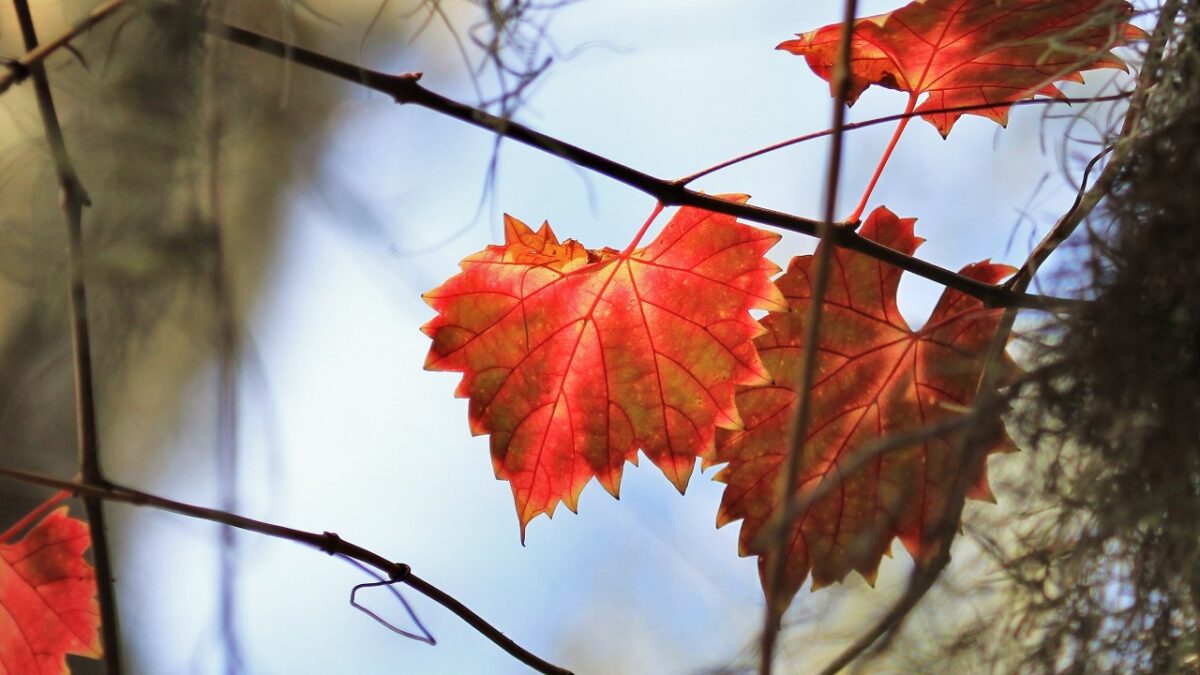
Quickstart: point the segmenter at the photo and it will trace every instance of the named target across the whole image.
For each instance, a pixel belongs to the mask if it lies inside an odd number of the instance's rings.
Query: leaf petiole
[[[42,517],[71,495],[68,491],[61,490],[39,505],[0,535],[0,544],[5,544]]]
[[[661,201],[657,201],[651,213],[635,235],[629,245],[620,253],[620,258],[625,259],[635,250],[651,225],[661,213],[664,209],[664,205]]]
[[[855,223],[859,222],[874,189],[900,138],[912,117],[916,105],[918,94],[912,93],[909,97],[904,113],[891,138],[858,204],[851,215],[847,217],[846,222]]]

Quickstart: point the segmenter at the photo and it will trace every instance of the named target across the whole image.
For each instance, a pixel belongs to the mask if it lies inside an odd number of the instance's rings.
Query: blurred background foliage
[[[234,389],[202,384],[207,378],[227,383],[248,349],[241,326],[246,315],[254,313],[262,285],[277,255],[288,188],[307,179],[322,151],[331,110],[337,104],[333,82],[324,78],[294,77],[291,65],[223,44],[200,30],[207,15],[326,51],[353,55],[370,14],[366,4],[322,3],[361,28],[348,32],[333,31],[320,3],[281,3],[270,0],[211,1],[205,2],[137,2],[78,39],[49,61],[49,77],[73,162],[93,204],[84,213],[85,264],[103,467],[122,482],[145,486],[169,467],[194,475],[199,483],[225,485],[224,505],[235,505],[228,480],[235,464],[236,417],[227,415]],[[57,476],[76,473],[74,396],[67,312],[66,236],[52,157],[46,145],[32,87],[21,86],[0,101],[0,223],[0,401],[0,451],[6,464]],[[183,415],[212,408],[216,423],[206,452],[164,453]],[[90,10],[95,2],[32,2],[39,38],[52,38]],[[45,498],[44,491],[10,483],[4,487],[0,516],[7,522]],[[24,51],[11,5],[0,12],[0,53],[17,56]],[[139,537],[118,511],[109,526],[118,559]],[[76,659],[75,666],[85,672],[94,665]]]
[[[228,314],[235,325],[253,307],[259,285],[277,250],[282,193],[312,166],[321,149],[323,127],[334,103],[327,80],[292,76],[288,65],[214,42],[199,29],[203,10],[264,31],[332,49],[331,32],[318,30],[322,20],[302,7],[252,1],[185,3],[183,11],[167,11],[154,3],[119,14],[73,43],[78,53],[52,58],[49,74],[73,161],[94,205],[85,212],[85,260],[104,463],[122,476],[151,476],[168,460],[152,452],[160,433],[171,427],[186,380],[220,345],[221,314]],[[73,393],[66,309],[66,237],[52,158],[46,147],[32,90],[18,87],[0,102],[10,123],[0,127],[4,171],[0,174],[0,292],[3,298],[0,332],[0,443],[7,462],[55,475],[71,475],[75,469]],[[87,11],[92,3],[69,1],[37,4],[34,15],[41,38],[54,36]],[[0,23],[0,47],[6,55],[23,52],[10,7]],[[217,298],[215,291],[220,274],[235,278],[234,295]],[[21,511],[14,498],[4,508]],[[24,489],[9,485],[9,495]]]

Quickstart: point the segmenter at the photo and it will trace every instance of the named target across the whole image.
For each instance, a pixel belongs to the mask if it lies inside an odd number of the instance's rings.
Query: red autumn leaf
[[[983,358],[1003,311],[984,308],[978,300],[948,289],[923,328],[911,331],[897,310],[896,292],[901,270],[858,253],[834,248],[829,289],[823,310],[816,375],[811,393],[811,416],[804,444],[796,493],[812,488],[858,450],[884,436],[918,429],[947,418],[971,403],[983,365]],[[988,499],[986,465],[963,467],[951,441],[943,437],[920,442],[879,455],[856,472],[847,472],[833,490],[797,514],[789,532],[784,589],[790,600],[811,570],[814,588],[841,580],[853,569],[872,582],[883,554],[889,552],[892,538],[898,536],[916,560],[932,554],[928,533],[944,514],[951,485],[966,470],[974,486],[968,496]],[[745,421],[745,429],[720,433],[712,463],[729,463],[715,478],[727,484],[718,516],[718,527],[741,518],[740,555],[759,555],[760,571],[767,568],[760,532],[776,513],[778,479],[788,447],[804,350],[804,320],[811,300],[808,275],[813,256],[796,257],[777,283],[788,300],[789,311],[770,314],[762,321],[768,332],[755,340],[764,363],[774,377],[773,383],[740,387],[736,401]],[[880,207],[866,220],[861,235],[910,255],[922,240],[913,237],[913,219],[902,219]],[[1012,268],[985,261],[965,267],[962,274],[991,284],[1013,272]],[[1002,431],[989,452],[1009,447]]]
[[[535,232],[517,219],[506,216],[506,242],[465,258],[461,272],[423,297],[439,314],[422,328],[433,340],[425,368],[465,373],[456,395],[469,398],[469,421],[474,434],[489,434],[496,477],[511,481],[522,532],[533,517],[552,513],[561,501],[574,512],[580,492],[593,476],[616,497],[624,462],[636,462],[639,447],[682,493],[698,456],[712,452],[716,427],[738,429],[742,422],[734,403],[735,385],[768,381],[752,341],[762,330],[748,310],[782,308],[782,297],[769,278],[779,269],[762,256],[780,237],[736,222],[733,217],[687,207],[681,208],[651,245],[633,251],[589,250],[572,239],[560,244],[547,223]],[[724,197],[743,202],[744,196]]]
[[[64,655],[73,654],[100,659],[101,649],[98,632],[99,620],[94,572],[82,554],[90,546],[90,537],[86,523],[66,515],[66,506],[52,512],[34,526],[20,541],[9,543],[13,535],[29,523],[23,521],[0,537],[0,672],[9,675],[60,675],[69,672]],[[37,518],[39,508],[27,520]]]
[[[892,12],[856,20],[852,39],[850,104],[871,84],[927,96],[916,112],[995,103],[994,107],[970,111],[1005,125],[1010,103],[1040,94],[1063,97],[1053,81],[1082,81],[1080,71],[1101,68],[1126,68],[1125,63],[1108,50],[1129,40],[1145,37],[1145,32],[1123,21],[1133,9],[1121,0],[917,0]],[[805,57],[814,72],[829,81],[836,58],[842,27],[839,23],[798,35],[798,39],[783,42],[777,47]],[[945,137],[961,114],[946,112],[922,115]]]

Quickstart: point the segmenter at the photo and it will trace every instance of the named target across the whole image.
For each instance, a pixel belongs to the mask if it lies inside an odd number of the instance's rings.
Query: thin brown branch
[[[860,236],[846,223],[814,220],[743,203],[736,203],[688,189],[674,181],[664,180],[486,111],[449,99],[421,86],[419,73],[392,75],[367,69],[237,27],[215,22],[208,24],[209,31],[231,42],[284,59],[390,96],[399,103],[416,105],[516,141],[622,183],[651,196],[666,206],[691,206],[810,236],[816,237],[822,221],[833,225],[826,240],[833,245],[858,252],[976,298],[989,307],[1017,307],[1067,312],[1081,303],[1072,300],[1014,293],[1003,287],[986,284],[900,252]]]
[[[835,129],[830,128],[795,137],[769,145],[721,162],[702,170],[675,180],[678,185],[687,185],[700,178],[743,162],[789,147],[831,135]],[[948,107],[930,110],[899,113],[846,124],[842,130],[850,131],[920,116],[950,113],[961,113],[994,108],[994,104],[986,103]],[[1014,107],[1032,105],[1071,104],[1079,103],[1086,104],[1121,100],[1131,97],[1131,92],[1120,92],[1115,94],[1090,97],[1025,99],[1008,104]]]
[[[78,177],[68,152],[44,65],[39,59],[26,66],[32,79],[45,134],[56,170],[60,192],[60,202],[66,222],[68,238],[68,284],[76,416],[76,431],[81,481],[87,485],[105,485],[100,463],[86,293],[84,278],[82,244],[82,212],[90,201]],[[118,613],[103,504],[96,498],[85,498],[84,503],[93,546],[93,560],[96,572],[101,618],[101,635],[105,667],[108,675],[120,675],[121,665]],[[38,49],[38,41],[28,0],[13,0],[26,51],[33,52]]]
[[[32,69],[61,48],[68,47],[70,42],[110,16],[127,4],[127,0],[108,0],[98,6],[82,19],[67,30],[54,38],[32,48],[26,46],[27,53],[15,60],[4,64],[5,70],[0,73],[0,95],[8,90],[12,85],[20,83],[32,76]]]
[[[309,546],[332,555],[341,555],[374,568],[391,581],[406,584],[446,608],[512,656],[535,671],[549,675],[571,675],[570,671],[547,662],[520,646],[448,593],[412,573],[409,565],[391,560],[371,550],[343,539],[333,532],[316,533],[258,520],[211,508],[186,503],[114,484],[96,485],[58,479],[24,471],[0,467],[0,477],[67,491],[85,497],[151,508],[224,525]]]
[[[850,69],[851,47],[857,10],[857,0],[845,0],[838,52],[831,79],[834,91],[832,137],[828,160],[822,220],[818,232],[820,240],[814,257],[811,299],[805,323],[805,340],[803,362],[798,390],[799,398],[793,418],[788,450],[776,487],[776,503],[781,506],[780,513],[786,512],[796,497],[794,487],[800,474],[801,458],[807,434],[812,404],[811,390],[815,377],[824,300],[828,286],[832,249],[830,244],[840,180],[846,109],[851,85]],[[791,527],[784,525],[776,527],[776,534],[769,539],[765,554],[767,567],[764,588],[766,597],[759,670],[762,675],[770,675],[781,620],[787,606],[783,585],[790,544]]]

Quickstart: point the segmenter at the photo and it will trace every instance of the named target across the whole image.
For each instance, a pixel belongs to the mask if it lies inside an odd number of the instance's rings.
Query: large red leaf
[[[510,481],[522,530],[534,516],[552,513],[561,501],[574,511],[581,490],[593,476],[616,497],[624,462],[635,462],[640,447],[682,493],[698,457],[713,451],[715,427],[738,429],[742,422],[734,403],[735,386],[768,380],[752,341],[763,329],[749,314],[750,309],[782,309],[784,300],[769,278],[779,269],[762,256],[780,237],[739,223],[733,217],[688,207],[681,208],[652,244],[634,251],[588,250],[572,239],[560,244],[547,223],[535,232],[514,218],[506,217],[506,242],[465,258],[461,272],[424,297],[440,314],[422,328],[433,340],[425,368],[465,373],[456,395],[469,398],[469,421],[474,434],[489,434],[496,477]]]
[[[17,542],[0,541],[0,673],[7,675],[59,675],[69,672],[64,658],[67,653],[100,658],[101,648],[98,633],[99,618],[94,572],[82,553],[91,545],[88,529],[84,522],[67,516],[65,506],[50,513]]]
[[[1053,81],[1082,81],[1080,71],[1101,68],[1125,68],[1125,63],[1108,50],[1128,40],[1144,37],[1143,31],[1125,22],[1132,9],[1124,0],[917,0],[892,12],[856,20],[852,41],[850,104],[871,84],[928,96],[915,111],[929,111],[969,105],[997,104],[992,107],[970,112],[1006,124],[1010,103],[1040,94],[1062,97]],[[780,43],[779,48],[804,56],[814,72],[829,81],[843,28],[839,22]],[[962,113],[933,113],[922,116],[946,136]]]
[[[818,348],[818,368],[811,393],[812,412],[804,444],[796,493],[812,488],[853,453],[885,435],[916,430],[954,414],[973,399],[982,369],[983,355],[998,326],[1001,310],[986,310],[978,300],[948,289],[922,330],[912,331],[896,309],[896,292],[901,270],[858,253],[834,248]],[[963,466],[951,440],[939,437],[882,454],[858,471],[843,477],[834,490],[797,515],[789,532],[784,590],[791,599],[811,570],[814,588],[841,580],[853,569],[872,582],[881,558],[897,535],[916,560],[931,553],[930,529],[944,516],[951,485],[966,471],[974,487],[968,496],[988,497],[985,464]],[[739,387],[736,401],[745,421],[745,429],[720,432],[712,463],[729,463],[715,478],[726,483],[717,526],[741,519],[740,554],[759,555],[760,571],[768,567],[759,533],[776,513],[778,477],[788,448],[804,351],[804,320],[811,302],[809,276],[812,256],[797,257],[777,282],[788,301],[788,311],[769,314],[762,322],[769,332],[755,340],[764,363],[773,376],[772,383]],[[902,219],[880,207],[866,220],[861,235],[910,255],[922,240],[913,237],[913,219]],[[986,262],[966,266],[963,274],[992,284],[1014,269]],[[1007,437],[999,437],[988,450],[992,452],[1008,447]]]

